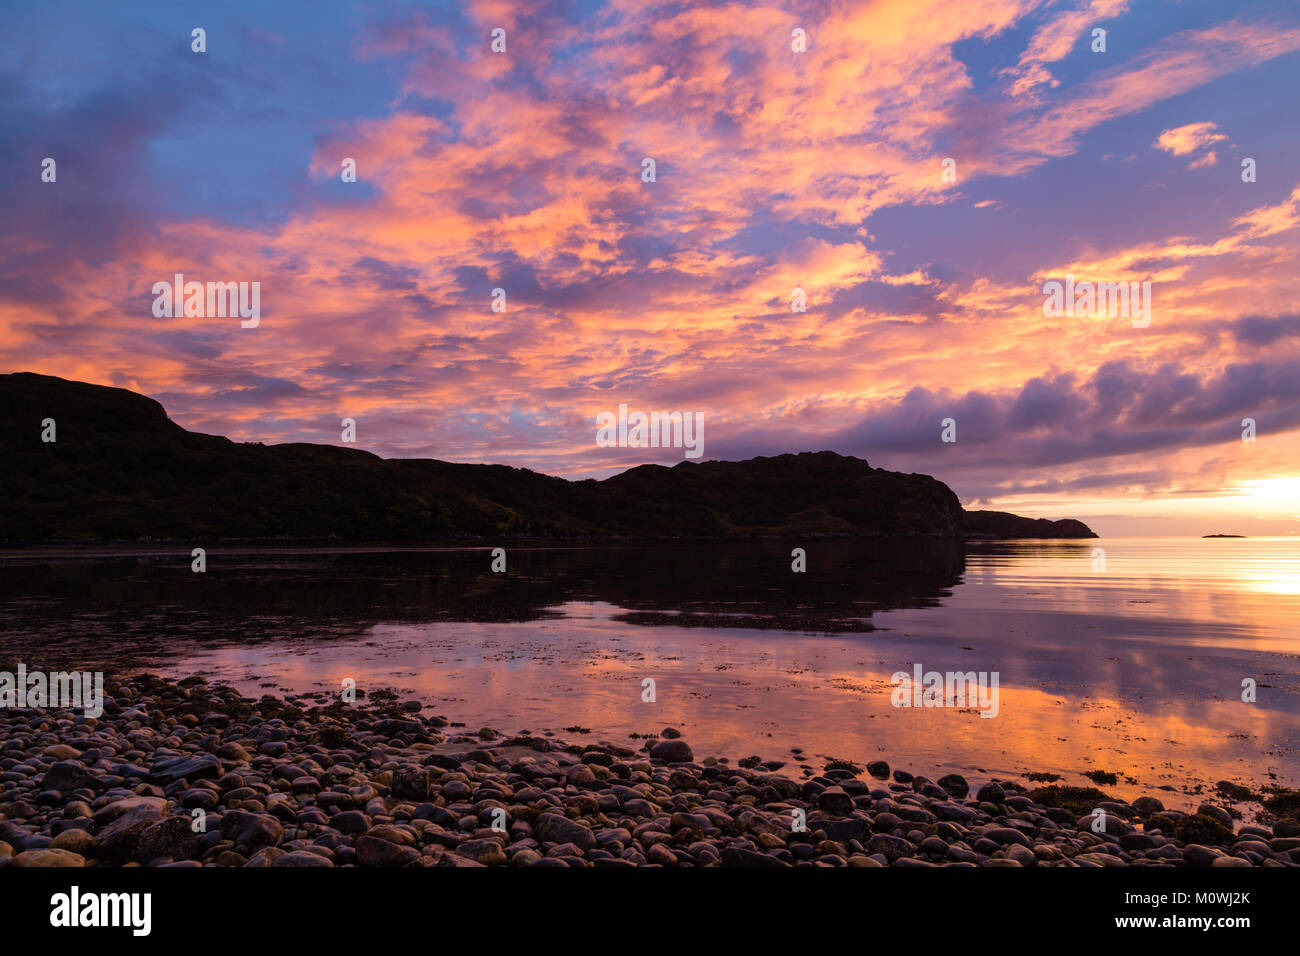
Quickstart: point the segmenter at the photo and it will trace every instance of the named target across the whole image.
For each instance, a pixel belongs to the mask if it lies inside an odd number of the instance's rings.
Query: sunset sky
[[[356,418],[358,446],[382,455],[510,464],[571,477],[603,477],[644,461],[677,464],[683,451],[597,447],[595,416],[618,408],[704,412],[705,459],[828,449],[945,480],[968,506],[1083,519],[1104,534],[1300,533],[1300,4],[1211,0],[992,0],[819,3],[467,2],[460,3],[172,2],[116,4],[10,0],[0,10],[0,371],[32,371],[132,389],[158,399],[183,427],[249,441],[340,442],[340,418]],[[180,272],[197,281],[260,281],[262,319],[255,329],[228,317],[155,318],[151,286]],[[1126,317],[1044,316],[1042,284],[1069,274],[1084,282],[1151,281],[1151,324],[1139,329]],[[340,181],[343,158],[356,159],[357,183]],[[956,420],[957,442],[940,442],[942,419]],[[206,29],[206,53],[191,52],[193,28]],[[490,51],[494,27],[506,30],[506,53]],[[41,181],[43,158],[57,160],[56,182]],[[794,288],[806,290],[807,312],[791,311]],[[656,160],[656,182],[641,181],[644,157]],[[1257,441],[1242,442],[1243,418],[1257,422]],[[807,31],[807,52],[792,51],[794,29]],[[506,290],[506,312],[490,310],[496,287]],[[1242,182],[1244,159],[1255,160],[1256,182]],[[1096,27],[1105,29],[1105,53],[1091,50]]]

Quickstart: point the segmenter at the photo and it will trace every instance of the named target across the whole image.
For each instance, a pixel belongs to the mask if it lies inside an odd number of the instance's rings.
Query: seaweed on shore
[[[1235,842],[1236,837],[1232,829],[1226,826],[1220,821],[1206,814],[1199,813],[1180,817],[1174,825],[1174,836],[1185,844],[1199,844],[1203,846],[1229,846]]]
[[[1261,797],[1247,787],[1236,784],[1226,780],[1216,782],[1216,790],[1225,797],[1230,800],[1238,802],[1249,801],[1261,802]]]
[[[1052,785],[1031,790],[1026,796],[1032,801],[1046,807],[1055,807],[1065,809],[1079,816],[1091,813],[1100,803],[1114,801],[1115,798],[1094,787],[1079,787]]]
[[[1272,785],[1263,788],[1264,792],[1268,794],[1262,801],[1266,809],[1273,813],[1276,817],[1300,824],[1300,790],[1290,789]]]

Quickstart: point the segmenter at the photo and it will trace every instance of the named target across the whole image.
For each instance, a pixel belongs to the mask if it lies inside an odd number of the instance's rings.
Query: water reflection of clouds
[[[1139,541],[986,543],[813,541],[808,574],[790,572],[788,543],[694,544],[661,548],[533,550],[511,554],[510,575],[491,575],[479,552],[421,552],[227,559],[200,581],[162,561],[7,562],[0,577],[0,632],[8,649],[26,637],[46,646],[80,643],[87,654],[130,650],[151,668],[223,677],[253,696],[278,688],[333,692],[347,675],[366,687],[394,686],[473,728],[556,730],[580,724],[613,741],[678,725],[701,756],[761,756],[796,763],[788,748],[861,762],[880,757],[918,773],[958,770],[976,777],[1046,769],[1081,784],[1084,769],[1113,770],[1140,780],[1119,795],[1226,778],[1257,786],[1271,770],[1293,786],[1300,771],[1300,670],[1298,651],[1300,541]],[[1002,698],[997,719],[951,709],[903,711],[889,707],[889,675],[916,662],[940,671],[998,671]],[[1243,675],[1261,683],[1257,704],[1239,702]],[[658,682],[657,704],[642,704],[639,686],[647,675]],[[1107,549],[1106,573],[1092,571],[1092,546]],[[875,630],[835,630],[852,617],[866,619]],[[683,609],[694,612],[696,627],[674,624]]]

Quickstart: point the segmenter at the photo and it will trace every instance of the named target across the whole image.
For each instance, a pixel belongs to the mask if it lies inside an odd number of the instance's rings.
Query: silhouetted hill
[[[992,511],[965,511],[966,537],[1009,538],[1092,538],[1097,536],[1086,524],[1075,519],[1031,519],[1004,512]]]
[[[950,488],[934,478],[873,469],[866,461],[829,452],[763,457],[741,462],[684,462],[671,468],[646,464],[602,481],[570,481],[508,466],[459,464],[427,459],[383,459],[362,450],[325,445],[241,443],[187,431],[169,420],[160,403],[133,392],[28,373],[0,376],[0,487],[4,503],[0,541],[199,540],[218,538],[368,541],[637,536],[733,536],[783,534],[964,537],[1096,537],[1083,523],[1037,521],[994,512],[965,513]],[[42,422],[55,420],[56,442],[41,441]]]

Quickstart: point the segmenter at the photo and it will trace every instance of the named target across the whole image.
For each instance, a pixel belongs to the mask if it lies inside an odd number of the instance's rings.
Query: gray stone
[[[684,740],[677,739],[660,740],[652,746],[649,752],[651,758],[671,763],[676,762],[689,762],[693,760],[693,752]]]
[[[56,790],[65,795],[77,789],[100,789],[94,777],[78,761],[66,760],[53,763],[42,777],[42,786],[48,789]]]
[[[725,867],[787,867],[791,865],[770,855],[739,847],[726,847],[722,850],[721,865]]]
[[[355,846],[357,862],[359,866],[374,867],[386,867],[403,866],[418,860],[421,854],[413,848],[368,835],[363,835],[357,839]]]
[[[333,862],[322,855],[304,850],[296,850],[278,857],[269,864],[274,867],[305,868],[323,867],[329,868],[334,866]]]
[[[190,781],[201,779],[218,779],[224,772],[220,760],[215,756],[208,754],[201,754],[194,757],[182,757],[163,760],[155,763],[150,775],[151,779],[165,783],[172,783],[183,779]]]
[[[133,856],[136,861],[143,864],[160,857],[169,857],[174,860],[191,858],[197,854],[200,835],[193,831],[191,818],[187,817],[172,816],[150,826],[140,835],[133,852]]]
[[[539,815],[534,825],[538,838],[543,842],[555,844],[573,843],[583,850],[588,850],[596,846],[596,838],[589,827],[560,815],[551,813],[544,813]]]
[[[1142,796],[1132,801],[1131,805],[1132,809],[1141,815],[1145,816],[1163,811],[1164,807],[1163,803],[1157,798],[1149,796]]]
[[[45,848],[27,850],[18,854],[12,858],[10,865],[18,867],[49,868],[84,867],[86,863],[85,859],[80,855],[67,850]]]
[[[959,774],[954,773],[946,775],[938,780],[938,785],[950,794],[959,798],[965,798],[969,792],[969,785],[965,778]]]
[[[220,823],[220,831],[223,838],[231,840],[238,846],[243,846],[250,849],[263,846],[273,846],[279,843],[283,836],[284,828],[276,818],[268,814],[247,812],[236,810],[223,814]]]
[[[1012,827],[996,827],[983,832],[983,837],[1001,845],[1018,844],[1026,847],[1030,847],[1030,839],[1021,831]]]
[[[848,815],[853,811],[854,805],[851,798],[841,786],[831,786],[822,791],[818,798],[819,808],[824,812],[840,816]]]
[[[991,782],[981,787],[976,796],[977,801],[999,804],[1005,801],[1006,797],[1006,793],[1002,786],[994,782]]]
[[[1211,866],[1215,860],[1222,855],[1220,851],[1214,848],[1198,844],[1190,844],[1183,848],[1182,854],[1184,861],[1193,866]]]
[[[872,854],[880,854],[890,862],[912,855],[916,849],[911,843],[904,839],[887,834],[876,833],[872,836],[867,847]]]

